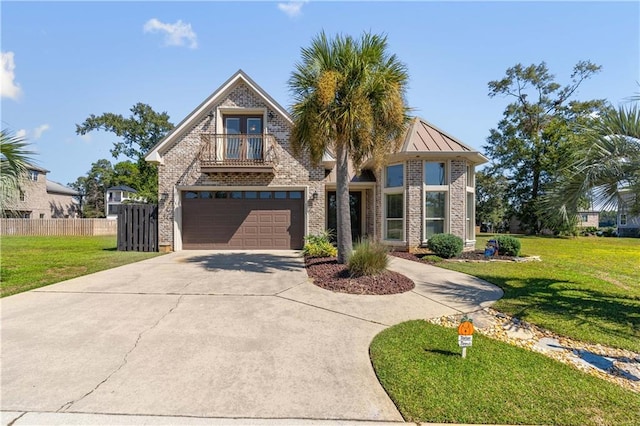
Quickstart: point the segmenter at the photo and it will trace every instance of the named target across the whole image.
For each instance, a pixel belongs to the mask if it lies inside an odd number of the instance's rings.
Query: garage
[[[268,191],[182,191],[182,249],[300,249],[303,245],[304,227],[304,206],[303,191]]]

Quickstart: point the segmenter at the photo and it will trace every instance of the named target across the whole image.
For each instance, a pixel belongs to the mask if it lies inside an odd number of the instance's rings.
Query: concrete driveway
[[[367,355],[372,338],[384,328],[405,320],[473,311],[498,299],[503,293],[496,287],[468,276],[393,257],[391,267],[415,280],[416,290],[392,296],[361,296],[332,293],[310,284],[298,252],[236,252],[190,251],[174,253],[5,298],[0,302],[2,319],[1,406],[6,423],[22,415],[16,425],[39,413],[80,413],[266,419],[317,419],[403,421],[399,413],[378,382]]]

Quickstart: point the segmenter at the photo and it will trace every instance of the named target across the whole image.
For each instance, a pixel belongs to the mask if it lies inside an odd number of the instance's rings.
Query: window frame
[[[623,213],[621,214],[620,215],[619,222],[620,226],[626,226],[627,224],[627,214]]]
[[[384,167],[382,183],[382,204],[383,236],[382,240],[391,244],[402,244],[406,242],[406,196],[405,192],[406,176],[406,164],[403,162],[399,163],[388,164]],[[388,207],[387,198],[388,195],[402,195],[402,213],[401,218],[387,218]],[[401,166],[402,170],[402,184],[398,186],[387,187],[388,168],[397,166]],[[401,220],[402,226],[402,234],[400,239],[392,239],[388,238],[388,225],[390,220],[395,221]]]
[[[443,233],[449,232],[450,200],[450,169],[451,169],[449,160],[424,160],[422,166],[422,234],[421,236],[423,245],[428,241],[427,235],[428,221],[442,221],[443,225]],[[426,203],[427,199],[427,194],[434,192],[444,192],[444,216],[443,218],[427,216],[427,207]],[[426,167],[428,163],[438,163],[444,165],[444,184],[438,185],[428,185],[426,182]]]

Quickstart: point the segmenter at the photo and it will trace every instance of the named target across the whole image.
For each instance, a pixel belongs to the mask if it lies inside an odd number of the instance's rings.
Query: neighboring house
[[[119,206],[128,202],[135,201],[141,201],[137,195],[137,190],[128,186],[121,185],[108,188],[105,195],[105,214],[108,219],[116,219],[118,216]]]
[[[20,182],[17,197],[4,206],[3,216],[30,219],[73,218],[77,217],[79,209],[77,198],[78,192],[59,183],[47,179],[46,174],[50,171],[33,165],[28,165],[27,172]]]
[[[294,155],[289,139],[293,120],[288,112],[242,71],[238,71],[183,120],[147,154],[146,160],[158,164],[159,182],[159,246],[166,250],[201,249],[302,249],[304,235],[318,233],[335,226],[335,159],[327,153],[320,165],[313,165],[308,154]],[[423,245],[429,237],[437,233],[452,233],[464,239],[466,249],[473,249],[475,242],[475,166],[488,161],[484,156],[422,119],[415,118],[409,128],[400,151],[390,157],[387,165],[379,172],[365,168],[359,176],[351,172],[350,190],[353,237],[370,237],[401,250],[414,250]]]
[[[595,227],[599,227],[600,216],[598,211],[583,211],[578,213],[578,227],[580,228]]]
[[[632,214],[630,211],[630,207],[635,200],[636,195],[627,190],[622,191],[622,201],[619,205],[617,219],[617,232],[619,237],[640,237],[640,216]]]

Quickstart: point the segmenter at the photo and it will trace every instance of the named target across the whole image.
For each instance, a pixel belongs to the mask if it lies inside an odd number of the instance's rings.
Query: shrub
[[[331,235],[330,231],[325,231],[318,235],[311,235],[305,236],[305,243],[303,247],[303,255],[310,257],[333,257],[337,256],[337,249],[330,243]]]
[[[462,253],[463,247],[463,240],[459,237],[449,234],[436,234],[427,240],[427,247],[439,257],[446,259],[458,256]]]
[[[364,239],[357,243],[348,261],[348,269],[352,277],[353,276],[375,275],[384,271],[388,265],[388,248],[379,243],[372,243]]]
[[[520,254],[521,244],[520,240],[514,237],[503,235],[496,238],[499,245],[499,254],[509,256],[517,256]]]

